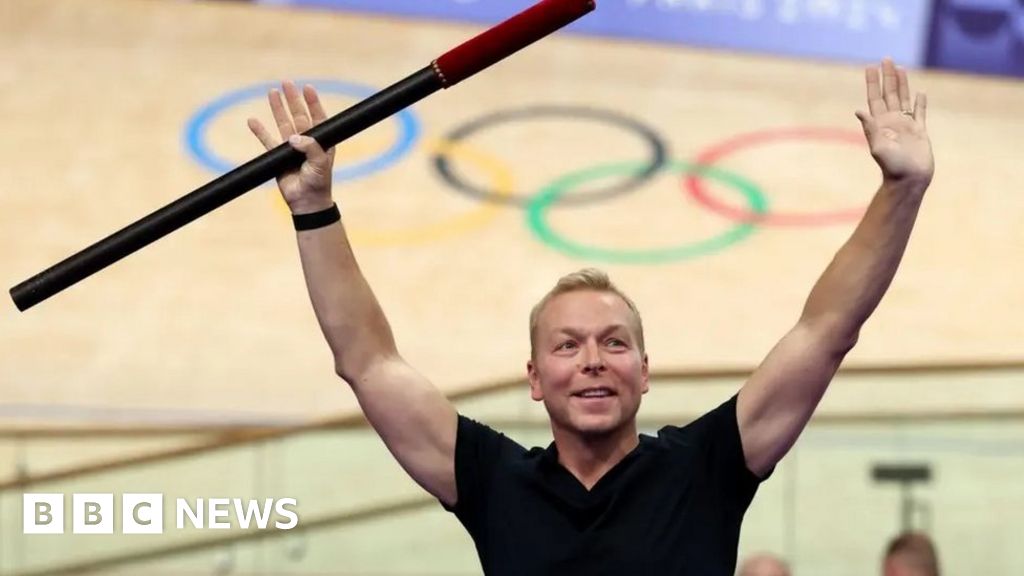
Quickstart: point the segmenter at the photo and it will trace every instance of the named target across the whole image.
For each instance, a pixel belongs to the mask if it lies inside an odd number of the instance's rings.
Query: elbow
[[[336,375],[353,387],[359,382],[363,380],[366,374],[389,358],[397,356],[397,351],[392,348],[375,348],[366,349],[350,349],[346,351],[341,351],[335,354],[334,366]]]
[[[838,355],[844,356],[852,350],[859,341],[860,329],[859,325],[853,326],[842,323],[836,323],[825,327],[824,331],[826,340]]]
[[[352,310],[321,310],[316,313],[324,337],[333,357],[335,374],[351,383],[353,378],[359,377],[376,358],[394,353],[396,347],[389,323],[372,295],[364,296],[355,295]]]
[[[336,375],[350,384],[359,372],[352,357],[352,355],[345,350],[341,350],[335,349],[333,354],[334,360],[334,370]]]
[[[340,359],[336,358],[334,364],[335,370],[335,374],[343,380],[348,383],[352,383],[353,371],[346,369],[346,366]]]
[[[801,323],[814,334],[816,341],[823,343],[829,348],[836,357],[841,358],[847,354],[855,347],[859,340],[861,323],[841,318],[819,318],[815,319],[802,319]]]
[[[359,380],[361,375],[365,373],[372,362],[365,360],[356,360],[347,355],[337,355],[334,364],[335,370],[335,374],[351,386],[354,386]]]

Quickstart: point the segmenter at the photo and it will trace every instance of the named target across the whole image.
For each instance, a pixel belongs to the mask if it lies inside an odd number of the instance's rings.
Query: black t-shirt
[[[558,462],[556,447],[526,449],[514,441],[484,425],[459,414],[455,462],[457,489],[457,505],[444,508],[454,513],[473,538],[486,576],[652,575],[657,576],[732,576],[735,568],[741,521],[761,481],[746,467],[739,434],[734,397],[685,427],[667,426],[659,430],[657,437],[641,434],[639,445],[588,490]]]

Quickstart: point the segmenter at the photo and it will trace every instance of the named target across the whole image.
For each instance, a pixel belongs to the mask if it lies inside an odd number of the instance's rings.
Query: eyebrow
[[[599,336],[605,336],[618,331],[623,331],[629,333],[627,326],[623,324],[612,324],[601,329],[598,333]],[[579,337],[583,335],[581,332],[571,327],[557,327],[554,332],[557,334],[566,334],[575,337]]]

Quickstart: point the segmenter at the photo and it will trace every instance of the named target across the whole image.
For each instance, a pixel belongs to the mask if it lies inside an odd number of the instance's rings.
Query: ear
[[[642,375],[642,393],[645,394],[649,391],[649,363],[647,354],[645,353],[642,360],[642,365],[641,369]]]
[[[540,378],[538,370],[533,360],[532,359],[527,362],[527,368],[531,399],[535,401],[539,401],[543,400],[543,392],[540,385]]]

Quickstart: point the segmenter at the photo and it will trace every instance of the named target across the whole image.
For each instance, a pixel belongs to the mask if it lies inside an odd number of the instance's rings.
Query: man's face
[[[532,396],[535,401],[543,401],[554,426],[585,436],[603,436],[633,423],[640,404],[641,396],[648,391],[648,360],[638,349],[638,335],[634,316],[624,301],[614,293],[581,290],[561,294],[551,299],[542,310],[538,319],[535,347],[535,358],[527,364]]]

